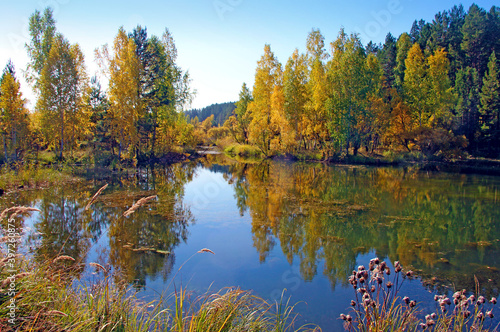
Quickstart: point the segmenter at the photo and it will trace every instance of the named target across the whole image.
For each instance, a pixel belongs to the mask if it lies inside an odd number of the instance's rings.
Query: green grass
[[[38,188],[51,186],[78,180],[67,171],[31,165],[19,165],[21,166],[12,168],[7,166],[0,167],[0,188],[7,190],[12,190],[30,188]]]
[[[261,158],[262,154],[260,150],[256,147],[251,145],[247,145],[243,144],[233,143],[234,144],[230,144],[224,148],[224,153],[232,157],[236,157],[236,156],[244,158]]]

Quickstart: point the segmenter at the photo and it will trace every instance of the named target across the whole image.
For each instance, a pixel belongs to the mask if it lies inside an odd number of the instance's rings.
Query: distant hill
[[[231,115],[233,111],[236,107],[234,102],[228,102],[224,103],[216,103],[201,109],[192,109],[185,112],[185,114],[189,116],[190,120],[191,119],[198,116],[199,121],[202,122],[211,115],[214,114],[214,125],[223,125],[226,119]]]

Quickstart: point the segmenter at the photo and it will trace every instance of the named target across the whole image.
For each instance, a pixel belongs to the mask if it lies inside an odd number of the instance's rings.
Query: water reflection
[[[18,205],[36,206],[42,211],[32,217],[28,225],[32,230],[26,240],[27,246],[33,249],[33,257],[38,260],[51,260],[60,255],[69,255],[75,259],[74,265],[80,264],[99,257],[88,257],[97,242],[103,240],[107,242],[108,257],[102,258],[123,276],[129,282],[139,288],[145,285],[146,277],[160,275],[166,280],[175,262],[174,248],[188,238],[188,227],[194,220],[189,210],[183,203],[184,184],[192,180],[195,164],[178,164],[166,168],[150,170],[141,170],[124,176],[116,177],[109,176],[98,180],[83,181],[58,188],[54,187],[45,190],[20,192],[13,197],[6,197],[0,203],[0,209],[7,207],[14,198]],[[147,195],[157,195],[157,200],[148,204],[126,218],[122,213],[140,198]],[[90,198],[106,182],[110,186],[101,194],[89,210],[84,209]],[[83,269],[79,269],[77,277],[81,277]]]
[[[327,278],[332,289],[347,285],[347,277],[355,267],[357,258],[370,253],[394,261],[398,260],[406,267],[414,269],[426,287],[443,291],[447,287],[474,289],[474,275],[478,278],[484,295],[498,297],[500,220],[497,197],[500,179],[495,177],[421,172],[415,168],[332,167],[327,165],[269,161],[254,163],[239,163],[213,154],[200,161],[174,165],[159,169],[144,169],[123,177],[99,177],[66,187],[24,192],[0,200],[2,210],[13,202],[37,207],[42,211],[31,220],[34,231],[28,239],[29,244],[36,249],[32,254],[38,259],[53,258],[61,254],[72,256],[79,262],[87,262],[97,258],[90,254],[98,242],[103,243],[107,251],[107,263],[119,270],[128,282],[140,288],[145,286],[148,278],[168,279],[176,265],[176,249],[187,241],[195,221],[189,206],[184,205],[184,189],[201,167],[223,175],[223,179],[233,188],[236,205],[227,209],[236,209],[241,216],[250,215],[253,247],[262,265],[269,264],[270,254],[279,250],[291,266],[299,265],[301,280],[311,281],[321,275]],[[123,217],[123,212],[140,198],[157,194],[157,200],[149,203],[128,217]],[[89,199],[105,182],[110,184],[89,211],[83,211]],[[229,238],[234,235],[220,227],[223,236]],[[199,243],[190,243],[197,250],[202,247]],[[207,212],[221,213],[206,206]]]
[[[338,282],[346,286],[347,277],[355,266],[358,255],[374,251],[379,257],[387,257],[392,261],[398,260],[405,266],[415,269],[427,287],[433,289],[452,285],[456,288],[474,290],[474,275],[478,278],[483,294],[498,296],[500,217],[496,195],[499,185],[499,179],[494,177],[451,174],[432,174],[421,172],[416,168],[400,168],[332,167],[321,164],[307,164],[283,162],[264,162],[256,164],[230,163],[225,176],[233,186],[241,214],[248,209],[251,216],[254,247],[258,251],[261,262],[265,262],[270,252],[278,244],[291,265],[294,259],[300,260],[300,272],[303,280],[311,280],[317,275],[319,262],[324,262],[323,274],[328,277],[334,289]]]

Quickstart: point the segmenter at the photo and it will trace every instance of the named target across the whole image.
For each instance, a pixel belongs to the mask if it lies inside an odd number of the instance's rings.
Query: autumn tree
[[[290,123],[285,112],[285,95],[282,81],[280,80],[275,85],[271,97],[271,126],[273,134],[270,145],[272,150],[290,153],[294,151],[296,147],[296,139],[295,141],[296,132],[290,124]]]
[[[271,148],[271,141],[274,137],[275,133],[271,127],[272,109],[272,95],[274,91],[274,86],[282,80],[282,72],[281,65],[271,50],[271,46],[266,44],[264,48],[264,53],[258,63],[255,76],[255,81],[253,89],[253,101],[249,104],[248,108],[251,113],[252,119],[249,129],[249,140],[258,147],[265,155],[269,155]]]
[[[426,60],[418,43],[414,43],[409,51],[405,61],[404,88],[405,94],[414,117],[420,127],[428,125],[428,121],[430,117],[430,110],[428,104],[429,83],[426,77],[427,68],[426,67]]]
[[[284,99],[284,114],[292,129],[296,135],[298,135],[299,144],[301,143],[305,135],[303,126],[306,115],[305,112],[306,104],[308,101],[308,92],[307,88],[308,78],[308,66],[306,57],[303,55],[299,55],[297,48],[288,60],[285,68],[283,81],[284,81],[283,95]]]
[[[47,59],[38,82],[40,91],[40,95],[35,108],[41,113],[42,130],[48,142],[58,153],[61,160],[65,149],[65,143],[69,144],[71,148],[75,147],[78,139],[82,137],[87,129],[87,115],[83,111],[82,105],[86,82],[86,76],[83,55],[78,45],[72,45],[60,34],[56,34]]]
[[[121,155],[123,150],[128,149],[132,157],[138,143],[137,126],[136,126],[138,119],[142,113],[142,106],[140,102],[139,95],[140,81],[139,83],[140,64],[136,54],[136,46],[133,39],[126,34],[125,30],[121,27],[116,36],[113,45],[113,54],[110,55],[106,45],[100,50],[95,51],[97,56],[104,65],[104,69],[109,76],[109,98],[110,106],[108,114],[112,136],[115,137],[118,144],[118,156],[121,160]]]
[[[435,126],[450,128],[453,118],[451,111],[455,102],[455,96],[449,77],[450,62],[447,56],[447,52],[442,48],[441,48],[428,57],[427,61],[428,67],[427,76],[429,83],[429,93],[428,97],[432,115],[432,124]]]
[[[328,91],[327,70],[325,64],[328,54],[325,49],[324,38],[320,31],[313,29],[309,34],[307,40],[308,73],[309,75],[306,86],[307,90],[307,99],[304,108],[304,116],[302,117],[300,138],[303,140],[304,148],[314,149],[317,145],[321,145],[328,140],[330,136],[327,125],[327,111],[325,106],[328,96]]]
[[[28,112],[25,106],[25,101],[20,90],[20,84],[15,76],[15,69],[10,59],[0,79],[0,133],[2,137],[4,156],[6,162],[18,160],[18,156],[22,149],[27,147],[27,140],[29,132],[29,121]]]
[[[379,74],[376,69],[378,62],[373,55],[367,57],[358,36],[354,34],[349,36],[342,29],[339,33],[337,40],[332,43],[333,56],[328,65],[329,98],[327,102],[327,108],[329,116],[329,127],[333,142],[338,150],[345,149],[348,155],[349,147],[353,146],[353,153],[356,154],[360,146],[368,139],[369,134],[364,126],[369,123],[371,115],[368,100],[370,95],[376,91]]]

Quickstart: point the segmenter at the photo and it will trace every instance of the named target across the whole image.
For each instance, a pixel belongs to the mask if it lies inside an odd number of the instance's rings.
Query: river
[[[143,169],[123,177],[99,177],[88,171],[89,179],[78,184],[41,190],[22,191],[1,198],[1,208],[12,204],[38,207],[41,211],[26,220],[24,226],[28,230],[24,240],[37,260],[65,253],[82,262],[97,262],[121,273],[143,298],[153,299],[162,293],[168,294],[181,285],[198,294],[230,286],[239,287],[271,301],[279,299],[284,289],[300,316],[300,321],[318,324],[325,331],[342,331],[341,313],[348,313],[354,293],[347,280],[353,269],[375,257],[386,260],[390,266],[396,261],[415,272],[415,278],[404,282],[401,293],[419,302],[424,311],[431,312],[435,307],[433,296],[461,289],[474,290],[476,276],[482,296],[499,296],[500,264],[500,177],[423,171],[416,168],[380,168],[360,166],[331,166],[319,163],[272,161],[249,163],[236,162],[219,155],[207,155],[205,159],[156,169]],[[151,195],[158,197],[124,218],[122,213],[140,198]],[[105,183],[110,184],[88,211],[84,209],[92,195]],[[78,276],[84,280],[94,278],[88,267]],[[192,255],[206,247],[215,253]]]

